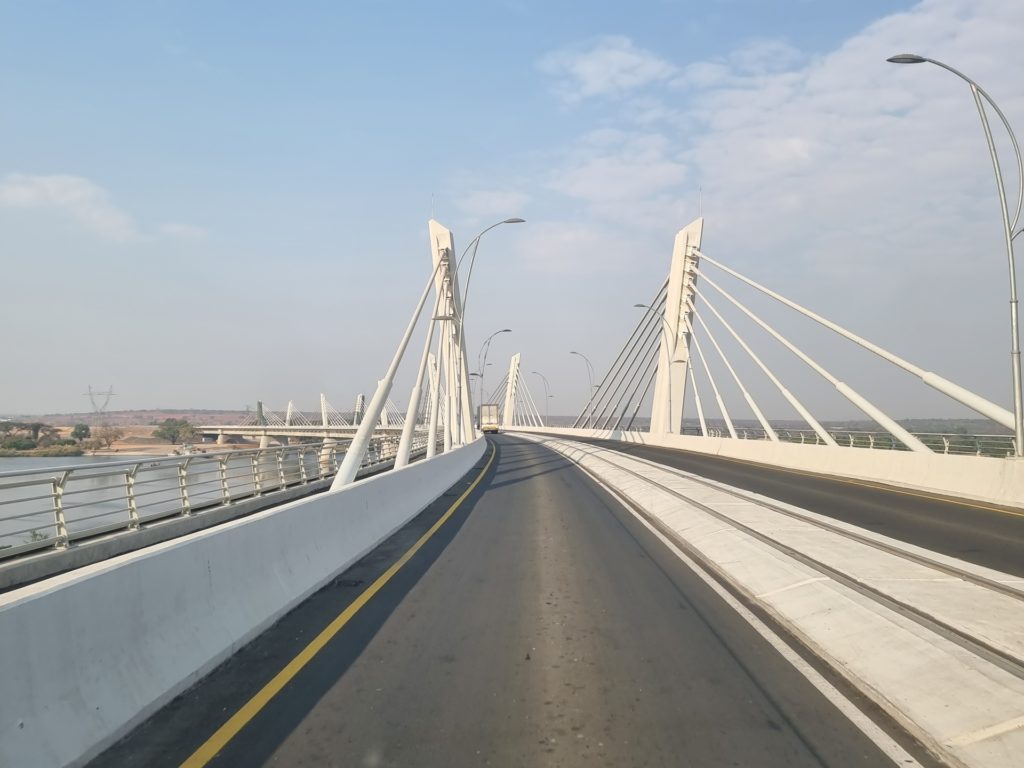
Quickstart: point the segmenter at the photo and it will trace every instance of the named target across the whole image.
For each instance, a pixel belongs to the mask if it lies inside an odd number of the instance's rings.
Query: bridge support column
[[[320,451],[319,459],[320,473],[322,477],[332,472],[331,459],[331,454],[337,444],[336,440],[329,438],[325,438]]]
[[[440,394],[439,377],[436,355],[430,354],[429,359],[429,364],[430,404],[427,437],[426,458],[431,458],[436,454],[437,434],[439,419]]]
[[[515,412],[521,354],[517,353],[511,358],[507,381],[503,414],[502,415],[502,427],[507,429],[515,426]]]
[[[223,431],[219,432],[216,440],[216,444],[221,446],[227,444],[227,436]]]
[[[383,411],[398,368],[404,355],[431,290],[437,286],[436,279],[442,260],[447,264],[451,261],[453,251],[450,233],[432,219],[430,223],[432,249],[434,258],[434,269],[424,289],[384,378],[378,386],[368,406],[362,421],[353,438],[331,486],[332,490],[336,490],[352,482],[367,451],[373,431]],[[447,234],[447,244],[441,244],[442,237],[434,237],[438,228]],[[460,314],[462,306],[456,306]],[[453,282],[457,277],[452,273]]]
[[[689,364],[692,312],[689,305],[694,301],[696,273],[704,219],[698,218],[678,232],[675,239],[669,277],[652,407],[650,432],[678,434],[682,428],[684,398]]]
[[[265,432],[260,436],[259,447],[260,449],[264,449],[269,447],[269,435]]]

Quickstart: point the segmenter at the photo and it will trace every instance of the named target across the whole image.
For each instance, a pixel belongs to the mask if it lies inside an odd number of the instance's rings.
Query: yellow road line
[[[869,488],[885,492],[889,492],[957,505],[969,508],[999,513],[1013,516],[1024,517],[1024,513],[971,501],[959,500],[941,495],[902,489],[885,484],[851,479],[803,470],[773,466],[750,460],[714,454],[702,454],[684,449],[673,449],[669,448],[666,450],[679,450],[699,456],[706,456],[716,459],[752,466],[759,468],[799,475]],[[637,445],[654,448],[662,447],[643,443],[625,443],[629,445]]]
[[[182,768],[201,768],[209,763],[327,644],[387,583],[425,544],[455,512],[475,488],[491,466],[497,450],[492,446],[490,456],[486,464],[468,488],[429,529],[404,554],[349,605],[258,692],[247,702],[182,764]]]

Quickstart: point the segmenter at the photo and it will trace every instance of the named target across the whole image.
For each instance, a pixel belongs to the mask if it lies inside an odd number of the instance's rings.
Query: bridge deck
[[[659,447],[574,437],[578,442],[587,442],[637,456],[791,504],[918,546],[1009,574],[1024,576],[1024,560],[1019,556],[1024,547],[1024,512],[982,503],[947,499],[938,496],[759,465],[739,460]]]
[[[502,435],[495,440],[496,461],[475,491],[419,550],[275,697],[261,697],[258,691],[379,577],[451,506],[455,496],[444,497],[328,588],[318,593],[209,677],[95,761],[94,765],[179,765],[248,702],[262,705],[233,737],[216,737],[220,752],[209,765],[580,765],[647,765],[874,766],[888,762],[879,749],[773,647],[630,514],[570,462],[540,446]]]

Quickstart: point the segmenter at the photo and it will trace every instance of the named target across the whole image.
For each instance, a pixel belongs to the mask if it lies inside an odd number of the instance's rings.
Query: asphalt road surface
[[[497,458],[477,488],[442,527],[306,666],[225,743],[209,766],[760,766],[878,766],[890,763],[880,750],[672,552],[574,465],[543,447],[508,435],[491,439]],[[208,677],[94,761],[93,766],[166,766],[182,764],[446,511],[476,471],[377,550],[288,615]]]
[[[647,459],[780,500],[890,537],[1009,574],[1024,576],[1024,515],[1022,511],[919,493],[774,468],[742,461],[672,449],[601,440],[580,440]]]

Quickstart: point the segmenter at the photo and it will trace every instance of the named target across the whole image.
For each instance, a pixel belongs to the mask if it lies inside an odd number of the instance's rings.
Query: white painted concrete
[[[0,765],[49,767],[81,764],[186,688],[399,528],[460,479],[484,453],[486,442],[480,439],[457,450],[355,483],[339,491],[297,501],[0,595]]]
[[[705,454],[769,465],[780,468],[869,481],[1013,507],[1024,507],[1024,460],[852,448],[754,440],[603,430],[515,427],[516,431],[549,433],[567,437],[590,437],[685,450]]]
[[[1024,655],[1024,610],[1019,601],[922,565],[850,540],[758,504],[754,498],[738,498],[719,484],[713,488],[675,471],[592,445],[533,437],[578,463],[605,485],[654,516],[748,598],[770,613],[849,681],[952,764],[998,768],[1018,765],[1024,746],[1024,680],[911,619],[702,509],[695,501],[772,539],[809,555],[852,580],[870,586],[1019,659]],[[691,503],[665,491],[666,487],[693,499]],[[1020,582],[1002,574],[1003,583]],[[976,567],[960,564],[973,574]]]

